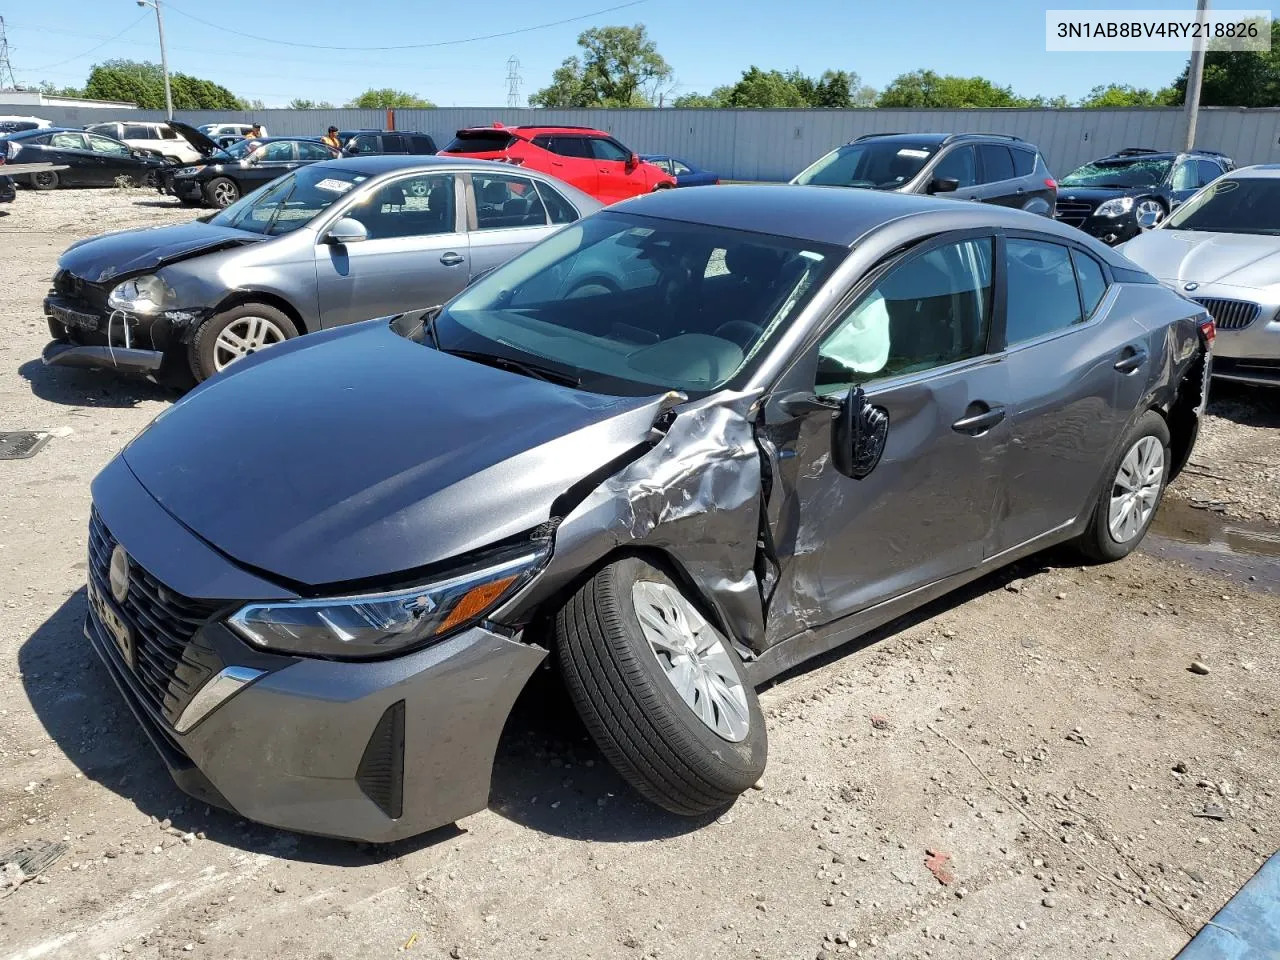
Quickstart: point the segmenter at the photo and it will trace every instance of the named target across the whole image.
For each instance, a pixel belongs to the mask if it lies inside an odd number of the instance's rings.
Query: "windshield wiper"
[[[457,349],[442,349],[442,352],[487,365],[517,373],[548,382],[578,388],[581,384],[581,379],[575,376],[566,374],[549,367],[478,351]]]

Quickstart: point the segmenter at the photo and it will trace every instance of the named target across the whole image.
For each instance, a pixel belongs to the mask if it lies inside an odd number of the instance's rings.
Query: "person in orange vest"
[[[322,138],[322,142],[335,150],[341,150],[342,145],[338,137],[338,128],[335,126],[330,126],[325,137]]]

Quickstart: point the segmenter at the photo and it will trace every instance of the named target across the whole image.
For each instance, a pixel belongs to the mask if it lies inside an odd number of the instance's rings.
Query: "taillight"
[[[1058,184],[1054,179],[1050,178],[1045,178],[1043,182],[1046,187],[1052,190],[1056,191],[1058,188]]]
[[[1216,328],[1215,321],[1210,317],[1202,319],[1199,323],[1199,331],[1207,347],[1212,347],[1216,338]]]

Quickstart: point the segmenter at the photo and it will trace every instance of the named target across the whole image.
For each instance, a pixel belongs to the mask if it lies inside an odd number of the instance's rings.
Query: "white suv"
[[[118,121],[92,124],[85,127],[88,132],[102,134],[122,141],[135,149],[153,151],[172,161],[190,164],[201,159],[201,154],[164,122],[134,121]]]

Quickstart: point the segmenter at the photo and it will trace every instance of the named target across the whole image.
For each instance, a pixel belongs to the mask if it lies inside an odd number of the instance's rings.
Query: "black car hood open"
[[[160,417],[123,452],[124,460],[151,495],[184,525],[237,562],[299,585],[331,585],[397,574],[440,563],[532,529],[548,520],[552,503],[578,481],[644,442],[662,399],[605,397],[552,384],[445,354],[395,334],[385,322],[375,321],[297,339],[246,361],[206,383]]]
[[[199,130],[183,122],[170,120],[167,125],[203,156],[208,157],[219,151],[220,147],[215,141]]]
[[[244,231],[214,226],[197,220],[187,224],[122,231],[103,235],[72,245],[59,260],[59,267],[90,283],[105,283],[115,278],[157,268],[163,265],[193,256],[247,243],[260,242],[269,238]]]

